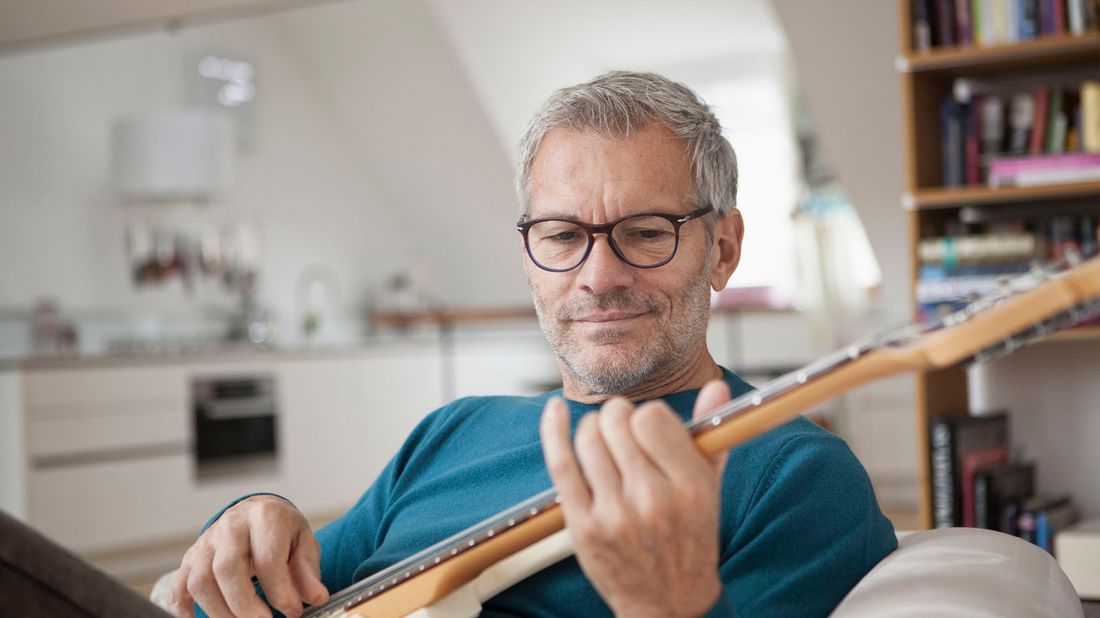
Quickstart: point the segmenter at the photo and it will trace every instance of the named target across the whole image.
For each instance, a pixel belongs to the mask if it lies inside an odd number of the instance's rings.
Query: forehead
[[[532,164],[531,177],[531,216],[571,215],[591,216],[598,220],[648,210],[680,211],[689,201],[692,185],[691,165],[684,141],[662,125],[654,123],[628,136],[608,136],[589,131],[578,131],[561,128],[552,129],[544,136]]]

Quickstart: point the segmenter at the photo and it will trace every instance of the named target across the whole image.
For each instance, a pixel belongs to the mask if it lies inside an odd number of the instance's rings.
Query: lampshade
[[[119,121],[114,128],[114,172],[116,189],[124,199],[132,201],[209,200],[227,191],[231,184],[234,160],[234,127],[231,119],[219,111],[196,110],[139,115]]]

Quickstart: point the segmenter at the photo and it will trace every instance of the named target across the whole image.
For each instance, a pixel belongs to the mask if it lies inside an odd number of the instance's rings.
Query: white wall
[[[0,256],[5,274],[0,280],[0,305],[25,307],[39,297],[57,297],[63,308],[149,310],[182,313],[206,304],[231,304],[234,298],[212,287],[196,299],[186,298],[177,282],[159,289],[135,290],[129,283],[122,239],[127,218],[167,217],[255,220],[261,227],[264,245],[262,293],[289,323],[296,316],[295,281],[307,264],[324,263],[338,273],[347,303],[356,303],[382,275],[408,263],[415,251],[376,183],[365,177],[340,124],[332,116],[313,79],[287,41],[280,18],[271,16],[187,29],[174,36],[156,33],[0,57],[0,136]],[[110,188],[110,130],[113,120],[136,111],[181,108],[184,104],[186,58],[203,50],[219,50],[253,58],[258,66],[259,131],[254,148],[239,157],[236,190],[225,202],[212,205],[207,213],[142,211],[118,206]]]
[[[799,82],[824,152],[859,215],[884,275],[875,313],[863,321],[864,329],[871,330],[911,319],[906,215],[899,201],[904,188],[901,81],[892,64],[899,48],[897,2],[878,0],[771,0],[789,40]],[[881,498],[897,503],[914,504],[916,499],[915,385],[912,377],[904,376],[860,389],[848,397],[848,434],[854,450],[868,468]]]

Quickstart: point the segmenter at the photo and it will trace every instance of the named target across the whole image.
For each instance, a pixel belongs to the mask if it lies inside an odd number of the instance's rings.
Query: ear
[[[710,282],[713,289],[719,291],[725,288],[729,279],[739,264],[744,230],[744,224],[742,216],[739,210],[735,208],[723,216],[718,217],[715,228],[712,252],[713,257],[710,273]]]

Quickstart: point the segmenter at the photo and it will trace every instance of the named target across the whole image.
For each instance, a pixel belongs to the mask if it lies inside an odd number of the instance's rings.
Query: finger
[[[211,567],[224,601],[234,616],[271,616],[270,610],[257,594],[251,579],[252,572],[249,529],[243,526],[222,527],[217,534],[217,547]]]
[[[192,566],[187,578],[187,590],[195,601],[210,618],[232,618],[232,614],[227,605],[218,586],[211,567],[212,556],[201,557],[198,563]]]
[[[650,460],[654,462],[663,476],[674,486],[695,482],[701,478],[713,478],[713,466],[710,460],[698,450],[680,418],[673,413],[664,402],[655,401],[644,404],[635,412],[631,419],[631,429],[635,436],[640,447]]]
[[[716,379],[709,382],[701,389],[694,406],[693,419],[699,419],[729,401],[731,397],[729,386],[725,381]],[[709,457],[717,477],[721,478],[728,458],[728,451],[722,451]]]
[[[575,440],[576,454],[585,478],[589,484],[594,502],[607,501],[612,502],[620,500],[622,489],[622,481],[620,473],[609,451],[601,433],[597,414],[591,412],[581,419],[577,429]]]
[[[311,605],[318,605],[326,602],[329,597],[329,592],[322,582],[319,563],[320,555],[320,550],[315,537],[310,530],[302,530],[299,534],[290,558],[290,570],[292,579],[302,598]]]
[[[569,429],[570,421],[568,408],[562,399],[555,397],[549,400],[545,406],[540,425],[540,433],[544,457],[548,472],[555,487],[562,500],[563,508],[568,516],[571,512],[579,515],[587,512],[591,505],[591,494],[588,486],[584,479],[572,450]]]
[[[167,601],[169,607],[177,618],[193,618],[194,614],[194,600],[187,590],[187,580],[190,570],[189,564],[184,563],[177,572],[169,590],[169,595]]]
[[[280,530],[283,534],[273,533],[269,523],[268,527],[253,525],[251,529],[252,564],[269,604],[289,618],[298,618],[303,611],[302,599],[292,581],[288,564],[291,538],[285,537],[285,531]]]
[[[657,468],[639,447],[630,428],[630,418],[635,408],[624,399],[615,398],[605,403],[598,416],[600,432],[625,485],[660,474]]]

